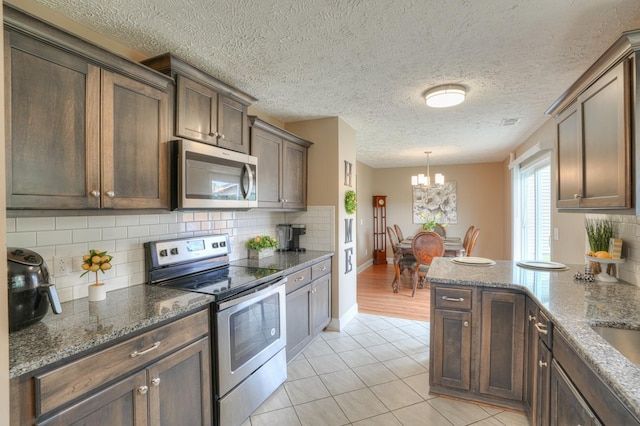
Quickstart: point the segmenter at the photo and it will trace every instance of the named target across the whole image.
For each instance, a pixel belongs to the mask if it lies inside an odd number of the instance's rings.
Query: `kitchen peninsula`
[[[536,424],[564,424],[568,421],[600,422],[604,424],[640,424],[640,365],[634,364],[594,331],[593,326],[624,328],[640,333],[640,288],[627,283],[588,282],[574,279],[574,273],[583,269],[584,265],[571,265],[567,270],[555,271],[526,269],[510,261],[498,261],[493,266],[476,266],[458,265],[445,258],[437,258],[432,265],[428,275],[431,286],[431,300],[430,385],[433,392],[453,395],[527,410]]]

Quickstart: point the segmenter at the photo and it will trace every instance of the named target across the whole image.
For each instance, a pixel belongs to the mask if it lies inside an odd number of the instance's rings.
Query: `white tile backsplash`
[[[231,260],[247,257],[246,241],[257,235],[267,235],[276,236],[276,225],[282,223],[307,224],[307,234],[300,238],[301,245],[309,250],[334,251],[335,208],[330,206],[310,206],[306,212],[283,213],[279,212],[246,211],[173,212],[165,214],[110,216],[7,218],[7,245],[11,247],[22,247],[31,249],[41,254],[48,264],[52,264],[54,256],[72,257],[72,274],[62,277],[52,277],[62,301],[87,297],[89,283],[96,279],[94,274],[81,275],[82,256],[91,249],[106,250],[114,257],[112,262],[113,268],[104,274],[99,273],[99,279],[107,285],[108,291],[145,283],[144,242],[198,235],[226,233],[230,235],[232,249]]]

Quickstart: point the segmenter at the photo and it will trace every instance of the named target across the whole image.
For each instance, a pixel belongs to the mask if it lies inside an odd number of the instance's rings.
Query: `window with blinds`
[[[519,222],[517,228],[519,242],[514,256],[515,260],[532,260],[551,261],[551,157],[549,153],[544,153],[519,165],[516,183],[517,187],[519,214]]]

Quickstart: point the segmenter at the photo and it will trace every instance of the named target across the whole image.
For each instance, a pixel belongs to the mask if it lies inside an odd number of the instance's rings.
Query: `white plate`
[[[452,257],[451,260],[454,263],[469,265],[480,266],[488,266],[495,265],[495,261],[486,258],[478,257],[467,257],[464,256],[460,257]]]
[[[569,268],[564,264],[556,262],[552,262],[531,260],[521,261],[517,262],[517,265],[523,267],[535,269],[556,270],[565,270]]]

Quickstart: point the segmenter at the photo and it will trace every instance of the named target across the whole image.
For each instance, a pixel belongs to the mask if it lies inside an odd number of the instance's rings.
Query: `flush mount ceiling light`
[[[425,95],[426,104],[431,107],[440,108],[448,107],[460,104],[465,100],[466,90],[462,85],[451,84],[449,85],[441,85],[428,90]]]

